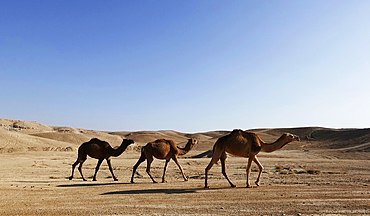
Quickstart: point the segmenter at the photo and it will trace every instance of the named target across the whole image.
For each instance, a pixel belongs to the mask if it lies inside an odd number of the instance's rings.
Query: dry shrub
[[[309,168],[305,170],[308,172],[306,173],[311,174],[321,174],[321,171],[313,168]]]
[[[307,168],[300,170],[291,169],[291,167],[289,166],[276,165],[275,168],[276,172],[278,172],[280,174],[321,174],[321,171],[310,167],[311,168]]]

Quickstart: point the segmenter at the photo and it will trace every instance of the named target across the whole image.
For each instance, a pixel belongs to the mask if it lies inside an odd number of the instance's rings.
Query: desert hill
[[[170,130],[160,131],[111,132],[90,130],[67,127],[50,126],[36,122],[25,121],[4,119],[0,119],[0,153],[8,152],[27,151],[75,151],[81,143],[86,142],[95,137],[107,141],[114,147],[120,145],[123,138],[134,139],[135,145],[131,148],[137,150],[148,142],[162,138],[174,140],[180,146],[184,146],[188,138],[193,138],[197,139],[201,142],[193,148],[194,151],[203,152],[211,150],[213,145],[219,137],[223,136],[231,132],[229,131],[212,131],[188,134]],[[302,127],[300,128],[253,129],[251,131],[256,133],[266,142],[273,142],[283,133],[289,132],[300,136],[301,140],[283,148],[287,150],[301,150],[303,151],[314,150],[318,151],[323,150],[338,150],[341,154],[358,153],[365,153],[370,154],[370,129],[336,129],[317,127]]]
[[[370,129],[335,129],[316,127],[255,129],[249,130],[255,132],[266,142],[273,142],[286,131],[300,136],[301,141],[288,144],[283,149],[270,153],[260,153],[258,157],[264,167],[261,179],[261,187],[246,188],[246,171],[247,159],[229,155],[227,163],[227,174],[237,187],[232,189],[222,174],[221,163],[215,164],[208,176],[211,189],[204,189],[205,167],[209,164],[213,146],[218,138],[230,133],[230,131],[214,131],[194,133],[184,133],[170,130],[152,131],[123,131],[117,132],[88,130],[78,128],[51,126],[36,122],[0,119],[0,187],[1,215],[151,215],[155,214],[166,215],[273,215],[277,214],[298,215],[325,215],[329,214],[342,215],[369,215],[370,173],[369,165],[370,153]],[[187,154],[178,158],[189,181],[184,182],[178,168],[174,162],[170,162],[166,172],[167,183],[153,184],[146,172],[147,164],[143,163],[135,173],[135,184],[129,183],[135,164],[140,156],[141,146],[160,137],[174,140],[182,147],[189,138],[197,138],[200,142]],[[123,138],[135,139],[135,144],[130,146],[121,156],[112,158],[113,171],[119,181],[113,181],[107,163],[103,161],[97,176],[97,182],[92,180],[98,160],[88,157],[82,169],[87,181],[83,181],[79,172],[75,169],[73,181],[68,180],[71,173],[71,166],[77,157],[77,149],[81,143],[88,141],[94,137],[107,141],[114,147],[119,146]],[[155,159],[151,167],[151,173],[155,179],[160,180],[163,174],[164,161]],[[258,175],[257,167],[253,162],[249,180],[254,183]]]

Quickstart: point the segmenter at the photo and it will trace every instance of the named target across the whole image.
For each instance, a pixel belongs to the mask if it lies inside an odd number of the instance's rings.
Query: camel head
[[[179,155],[184,155],[192,149],[194,145],[195,145],[199,142],[193,138],[189,139],[188,140],[188,141],[184,148],[182,148],[178,147],[179,151],[180,149]]]
[[[276,142],[283,144],[278,148],[279,149],[280,149],[289,143],[295,141],[300,141],[299,137],[295,135],[288,133],[284,133]],[[276,148],[275,150],[272,150],[274,151],[277,150]],[[269,151],[267,152],[273,152],[271,151]]]
[[[196,140],[197,139],[191,138],[189,139],[188,140],[187,145],[186,143],[184,150],[185,148],[187,152],[188,151],[193,148],[193,146],[197,144],[198,143],[200,142]]]
[[[293,134],[287,133],[286,132],[283,136],[286,140],[287,142],[300,141],[300,140],[299,136]]]
[[[126,144],[128,146],[134,143],[135,142],[131,139],[123,139],[122,144],[120,145]]]
[[[199,143],[199,141],[193,138],[189,139],[188,138],[188,143],[186,144],[191,144],[189,145],[193,146]]]

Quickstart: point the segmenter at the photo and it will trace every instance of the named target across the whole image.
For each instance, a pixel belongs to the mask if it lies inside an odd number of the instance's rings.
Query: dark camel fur
[[[185,147],[183,148],[179,148],[174,141],[164,139],[160,139],[153,142],[149,142],[146,146],[142,147],[141,156],[137,162],[134,166],[131,181],[131,183],[134,183],[134,175],[138,166],[147,159],[147,166],[146,171],[154,183],[158,183],[152,176],[150,172],[150,167],[154,157],[158,159],[162,159],[166,160],[163,173],[162,182],[166,182],[165,177],[166,170],[168,163],[171,159],[177,164],[185,181],[188,181],[187,177],[184,174],[183,170],[178,161],[177,156],[180,155],[184,155],[191,150],[194,145],[198,143],[198,141],[194,139],[189,139]]]
[[[222,172],[225,177],[231,186],[232,187],[236,186],[229,179],[226,172],[226,160],[227,156],[226,152],[236,156],[242,157],[249,158],[246,170],[247,174],[247,182],[246,180],[247,187],[250,187],[249,181],[249,177],[252,160],[256,163],[259,168],[259,172],[258,177],[255,183],[258,187],[259,185],[260,177],[263,170],[263,166],[261,164],[258,160],[256,155],[260,152],[272,152],[276,150],[280,149],[287,144],[293,141],[299,141],[299,137],[295,135],[287,133],[283,134],[278,140],[273,143],[269,144],[265,143],[257,134],[240,130],[234,130],[228,135],[219,138],[216,142],[213,148],[213,155],[211,160],[209,164],[205,170],[205,187],[208,188],[209,187],[207,181],[209,171],[216,162],[220,159],[222,167]]]
[[[78,152],[78,157],[76,161],[72,166],[72,174],[69,178],[69,180],[72,180],[75,167],[80,164],[78,168],[79,171],[83,180],[86,181],[82,173],[82,165],[86,160],[88,155],[93,158],[98,159],[98,162],[95,169],[95,173],[93,177],[93,181],[96,181],[96,176],[98,171],[101,164],[104,159],[106,160],[108,165],[114,181],[118,181],[118,179],[114,176],[112,167],[111,166],[110,157],[112,156],[116,157],[122,154],[126,150],[129,145],[134,143],[134,141],[130,139],[123,139],[122,143],[117,149],[113,149],[108,142],[100,140],[96,138],[94,138],[89,141],[84,143],[79,147]]]

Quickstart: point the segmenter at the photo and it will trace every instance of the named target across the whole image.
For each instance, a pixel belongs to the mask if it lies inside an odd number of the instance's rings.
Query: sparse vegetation
[[[310,168],[306,170],[308,174],[321,174],[321,171],[313,168]]]
[[[275,167],[275,171],[280,174],[321,174],[321,171],[310,167],[311,168],[306,168],[298,170],[296,169],[294,169],[289,166],[276,165]]]

